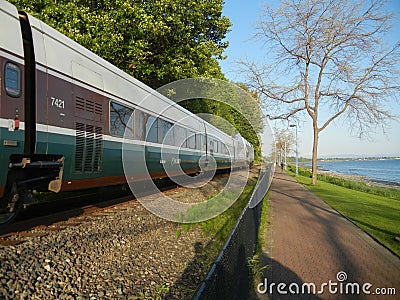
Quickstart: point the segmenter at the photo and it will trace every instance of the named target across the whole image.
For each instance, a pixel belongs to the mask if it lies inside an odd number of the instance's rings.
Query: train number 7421
[[[64,109],[65,107],[65,102],[64,100],[53,97],[51,97],[51,106],[53,106],[57,107],[61,109]]]

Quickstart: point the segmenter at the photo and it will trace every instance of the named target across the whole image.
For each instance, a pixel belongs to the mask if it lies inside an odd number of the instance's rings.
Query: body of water
[[[396,160],[392,159],[390,160],[379,159],[375,160],[357,160],[335,161],[317,161],[318,169],[330,171],[337,173],[348,174],[368,177],[369,180],[382,183],[384,184],[400,186],[400,160],[398,159]],[[311,164],[307,166],[308,168]]]

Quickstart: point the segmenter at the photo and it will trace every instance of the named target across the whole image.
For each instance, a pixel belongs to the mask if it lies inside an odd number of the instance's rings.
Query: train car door
[[[5,160],[7,164],[9,153],[21,153],[23,148],[24,139],[22,131],[23,125],[20,121],[23,120],[24,115],[24,53],[21,29],[18,13],[15,7],[9,3],[4,1],[0,1],[0,85],[0,127],[1,149],[0,153],[1,161]],[[8,168],[1,166],[2,171]]]
[[[21,124],[23,119],[24,107],[24,58],[22,36],[18,13],[16,8],[8,2],[0,0],[0,171],[0,200],[4,195],[7,177],[7,173],[9,162],[9,157],[13,154],[21,154],[24,146],[24,137]],[[0,201],[0,210],[3,203]]]

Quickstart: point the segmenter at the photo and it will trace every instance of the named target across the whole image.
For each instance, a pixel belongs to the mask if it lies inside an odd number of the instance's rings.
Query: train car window
[[[123,137],[126,129],[126,137],[134,138],[132,119],[131,117],[134,110],[130,108],[111,101],[110,104],[110,134],[116,136]]]
[[[203,135],[201,134],[196,134],[195,139],[196,137],[196,149],[198,150],[202,150],[203,144]]]
[[[22,88],[21,87],[21,69],[16,64],[9,62],[8,61],[5,65],[5,73],[4,75],[5,81],[4,81],[6,93],[10,96],[16,98],[20,97],[21,95]]]
[[[188,147],[191,149],[196,149],[196,145],[195,132],[190,130],[189,129],[188,143]]]
[[[175,126],[174,126],[175,144],[176,146],[180,147],[187,148],[187,129],[182,127],[178,125],[177,125]]]
[[[225,144],[221,142],[221,153],[223,154],[227,154],[227,148]]]
[[[149,142],[158,143],[158,118],[155,117],[151,115],[148,116],[146,123],[146,141]]]
[[[146,132],[146,122],[150,115],[144,112],[139,109],[135,109],[134,114],[134,131],[135,139],[143,141],[145,140]]]
[[[209,138],[209,151],[212,155],[215,150],[214,144],[214,140],[213,140]]]
[[[160,124],[159,143],[162,143],[168,145],[174,145],[174,135],[172,129],[173,124],[165,120],[161,119],[159,120]]]

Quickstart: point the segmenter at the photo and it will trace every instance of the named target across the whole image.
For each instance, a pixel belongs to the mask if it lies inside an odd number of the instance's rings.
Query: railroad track
[[[133,206],[140,205],[134,197],[127,186],[123,187],[120,186],[111,188],[85,191],[78,194],[76,192],[60,194],[60,200],[31,205],[20,213],[14,221],[4,226],[0,227],[0,246],[11,246],[20,244],[25,242],[27,238],[44,236],[53,231],[60,231],[72,226],[76,226],[93,217],[100,217],[116,213],[121,209],[126,209]],[[160,191],[166,191],[173,192],[174,189],[180,189],[171,179],[164,179],[155,182]],[[225,176],[227,172],[217,172],[214,179]],[[98,200],[100,193],[103,200]]]
[[[125,196],[123,197],[115,198],[110,200],[102,201],[97,203],[74,208],[53,213],[49,213],[49,211],[45,214],[25,219],[24,217],[20,220],[10,224],[5,228],[0,229],[0,245],[6,246],[19,244],[25,242],[27,237],[44,236],[53,231],[60,231],[72,226],[76,226],[81,224],[94,217],[101,217],[115,213],[119,210],[138,205],[138,201],[132,198],[134,196]]]
[[[48,232],[62,230],[71,226],[76,226],[84,222],[88,218],[106,216],[114,213],[119,210],[138,205],[138,202],[131,193],[129,188],[123,188],[120,187],[112,189],[106,189],[104,193],[89,191],[80,195],[66,193],[61,196],[62,200],[55,200],[51,202],[32,205],[19,214],[17,218],[12,222],[0,228],[0,245],[6,246],[11,245],[16,245],[26,241],[26,237],[43,236]],[[177,185],[171,181],[167,180],[163,180],[157,184],[161,191],[173,190]],[[97,200],[101,193],[102,201]],[[38,230],[42,231],[40,233],[34,232]]]
[[[4,226],[0,227],[0,245],[6,246],[21,243],[25,241],[24,237],[32,236],[31,231],[38,228],[49,231],[60,230],[64,229],[69,226],[73,226],[82,221],[75,221],[96,214],[100,215],[110,214],[113,206],[117,207],[121,205],[138,205],[138,201],[133,198],[128,186],[117,186],[119,187],[104,188],[102,187],[97,190],[91,190],[76,192],[66,192],[60,195],[60,199],[32,205],[20,212],[14,221]],[[159,190],[163,192],[172,190],[178,188],[177,184],[169,179],[162,179],[155,182]],[[226,172],[222,171],[216,172],[214,179],[225,176]],[[103,200],[99,201],[99,194]]]

